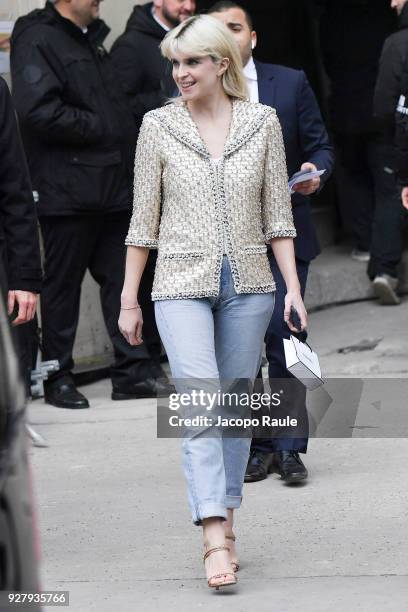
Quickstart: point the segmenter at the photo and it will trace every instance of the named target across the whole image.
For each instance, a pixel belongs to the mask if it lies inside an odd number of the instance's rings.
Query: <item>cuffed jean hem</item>
[[[238,496],[226,495],[226,508],[229,509],[236,509],[240,507],[241,505],[242,500],[242,496]]]
[[[227,519],[227,511],[226,506],[218,503],[208,502],[209,503],[200,504],[196,507],[193,516],[193,523],[198,526],[202,524],[202,520],[208,518],[215,517],[219,517],[225,520]]]

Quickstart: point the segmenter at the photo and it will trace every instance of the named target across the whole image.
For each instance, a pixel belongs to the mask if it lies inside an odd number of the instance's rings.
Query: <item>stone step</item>
[[[370,299],[375,299],[371,283],[366,274],[367,264],[350,259],[351,247],[343,245],[325,247],[320,256],[311,264],[305,300],[307,308],[311,311],[321,309],[335,305]],[[400,274],[400,291],[405,294],[408,290],[408,252],[404,252]]]

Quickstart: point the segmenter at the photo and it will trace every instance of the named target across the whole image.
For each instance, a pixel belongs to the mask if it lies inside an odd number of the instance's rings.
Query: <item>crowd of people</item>
[[[155,397],[174,390],[160,362],[163,342],[175,381],[238,379],[254,381],[259,373],[264,342],[270,379],[279,379],[286,398],[281,413],[295,415],[302,425],[299,434],[221,440],[216,436],[183,438],[183,459],[193,523],[204,527],[205,557],[209,587],[234,585],[239,564],[234,544],[233,513],[241,504],[243,482],[259,481],[275,470],[288,483],[307,479],[307,470],[299,454],[307,453],[305,388],[287,371],[282,339],[306,329],[307,315],[303,305],[310,263],[321,252],[312,219],[310,196],[322,190],[334,167],[334,152],[317,101],[304,71],[254,60],[257,37],[250,12],[241,4],[228,0],[217,1],[204,16],[196,15],[195,0],[157,0],[134,8],[125,30],[108,52],[103,43],[110,30],[99,17],[100,2],[93,0],[48,0],[45,7],[18,18],[11,39],[12,100],[5,82],[0,82],[0,215],[0,257],[5,261],[8,310],[18,334],[17,346],[28,389],[37,299],[41,290],[42,359],[60,362],[44,385],[46,403],[62,408],[87,409],[90,401],[77,389],[73,376],[73,350],[79,315],[81,285],[87,269],[99,285],[102,310],[115,355],[110,374],[113,401]],[[399,304],[397,289],[405,211],[408,206],[408,0],[391,0],[399,15],[400,30],[394,34],[378,28],[363,112],[357,97],[347,94],[355,64],[345,53],[332,51],[340,20],[345,18],[337,3],[322,2],[322,55],[331,87],[330,120],[344,180],[353,205],[356,259],[368,262],[368,273],[382,304]],[[324,175],[297,184],[290,199],[287,183],[288,174],[325,169]],[[44,247],[43,274],[40,259],[37,217]],[[293,307],[300,316],[300,328],[290,319]]]

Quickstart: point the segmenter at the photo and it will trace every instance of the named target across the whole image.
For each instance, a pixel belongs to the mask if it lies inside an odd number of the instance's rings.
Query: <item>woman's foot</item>
[[[217,588],[237,583],[230,561],[228,547],[226,543],[222,521],[219,519],[205,519],[203,522],[204,548],[204,560],[208,584],[211,587]]]
[[[235,544],[235,536],[232,531],[225,530],[226,543],[229,549],[230,549],[229,554],[229,559],[234,572],[237,572],[239,569],[239,560],[237,556]]]
[[[223,523],[224,532],[226,540],[226,544],[230,550],[229,555],[230,562],[234,572],[237,572],[239,568],[239,562],[238,557],[236,552],[235,541],[235,536],[233,532],[234,516],[234,509],[227,509],[227,520]]]
[[[228,558],[228,548],[224,544],[219,546],[215,546],[205,547],[204,561],[206,569],[207,581],[209,587],[215,587],[217,590],[221,587],[236,584],[237,581]]]

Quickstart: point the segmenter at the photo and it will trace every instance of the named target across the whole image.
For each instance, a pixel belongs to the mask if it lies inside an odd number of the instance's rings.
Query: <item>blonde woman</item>
[[[297,309],[304,329],[307,322],[296,273],[293,243],[295,234],[288,189],[283,140],[275,111],[269,107],[248,102],[240,55],[233,37],[224,25],[210,16],[197,16],[191,18],[167,34],[161,46],[163,55],[172,62],[174,79],[181,93],[181,99],[145,115],[136,151],[134,209],[126,242],[128,249],[119,328],[131,345],[142,343],[142,313],[137,301],[138,290],[149,248],[158,248],[158,256],[152,295],[158,328],[168,356],[175,385],[179,392],[197,387],[198,380],[203,388],[221,386],[224,380],[254,380],[260,364],[264,335],[273,311],[275,286],[266,255],[266,243],[270,242],[287,286],[285,317],[288,321],[291,305]],[[182,438],[183,463],[193,524],[203,526],[205,567],[209,586],[217,588],[237,583],[235,573],[239,567],[232,528],[234,510],[240,507],[245,470],[249,454],[250,437],[205,436],[197,434]]]

